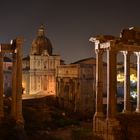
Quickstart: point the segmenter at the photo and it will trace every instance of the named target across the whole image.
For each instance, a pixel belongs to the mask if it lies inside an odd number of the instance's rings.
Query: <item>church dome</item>
[[[42,24],[38,30],[37,37],[32,41],[31,54],[36,55],[40,55],[47,51],[48,55],[52,55],[52,46],[50,41],[45,35],[44,27]]]

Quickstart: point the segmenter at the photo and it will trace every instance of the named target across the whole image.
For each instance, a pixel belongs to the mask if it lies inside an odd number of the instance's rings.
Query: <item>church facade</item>
[[[23,93],[26,94],[48,93],[52,93],[55,94],[56,86],[55,88],[56,82],[56,70],[58,65],[59,67],[60,63],[60,55],[54,55],[52,45],[50,41],[45,35],[45,31],[44,26],[40,25],[42,26],[38,29],[37,36],[32,42],[32,46],[31,47],[29,56],[23,58],[23,68],[22,85],[24,90]]]

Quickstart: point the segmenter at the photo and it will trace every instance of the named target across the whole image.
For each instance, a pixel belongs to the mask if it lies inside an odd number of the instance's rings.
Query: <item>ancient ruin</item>
[[[96,109],[93,121],[93,126],[94,126],[93,130],[95,134],[101,137],[105,140],[117,140],[126,139],[128,140],[139,139],[140,134],[136,132],[139,132],[139,128],[137,127],[138,120],[133,118],[139,118],[140,108],[140,30],[134,27],[132,27],[127,29],[123,29],[121,33],[119,38],[112,36],[108,35],[93,37],[90,38],[90,41],[95,43],[96,61]],[[118,113],[116,105],[117,105],[117,86],[116,73],[117,75],[116,66],[116,57],[118,52],[122,52],[124,56],[124,74],[125,78],[124,83],[124,104],[122,113]],[[135,113],[131,112],[130,103],[130,58],[131,54],[135,54],[137,57],[137,101]],[[107,54],[107,105],[106,114],[103,113],[103,62],[103,58],[102,57],[104,52],[108,53]],[[124,127],[120,120],[123,120],[124,116],[127,124],[127,128],[126,126]],[[119,121],[119,115],[122,115],[122,117]],[[132,113],[134,115],[130,117]],[[131,123],[132,118],[133,122]],[[137,125],[133,125],[133,124],[137,124]]]
[[[73,112],[78,112],[82,114],[81,117],[89,117],[89,118],[93,116],[95,105],[95,88],[96,82],[95,84],[96,66],[96,59],[94,58],[88,58],[80,60],[68,65],[61,65],[57,67],[57,74],[56,72],[57,77],[56,94],[57,92],[56,96],[58,100],[58,103],[61,107],[66,108],[72,111]],[[106,90],[106,71],[105,71],[103,75],[104,75],[104,87],[103,91],[105,94]],[[105,70],[106,70],[106,63],[104,63],[103,66]]]
[[[9,53],[7,54],[12,54],[13,59],[12,74],[12,93],[11,116],[10,118],[14,119],[17,123],[23,123],[22,108],[22,50],[23,38],[19,37],[14,40],[10,41],[12,42],[8,44],[0,44],[0,119],[1,123],[6,116],[4,116],[4,89],[3,85],[4,81],[3,76],[3,60],[4,54]]]

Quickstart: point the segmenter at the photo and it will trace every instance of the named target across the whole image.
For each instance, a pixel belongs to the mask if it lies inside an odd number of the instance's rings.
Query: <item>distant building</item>
[[[12,60],[8,57],[5,56],[3,62],[4,77],[4,93],[6,94],[10,94],[6,92],[11,92],[12,84],[12,75],[11,71],[12,67]]]
[[[41,26],[38,30],[37,36],[32,42],[32,44],[29,56],[23,58],[23,78],[22,82],[24,90],[24,94],[35,94],[40,92],[47,93],[51,92],[53,93],[57,92],[54,90],[56,89],[55,84],[56,86],[56,69],[60,64],[60,55],[54,55],[52,45],[50,41],[45,35],[45,31],[43,26]]]
[[[95,100],[95,96],[96,84],[95,86],[96,76],[95,72],[96,70],[96,59],[92,58],[87,58],[68,65],[62,65],[58,66],[57,73],[57,90],[56,94],[58,101],[59,105],[65,108],[68,108],[76,112],[80,112],[86,115],[93,114],[94,110]],[[104,77],[104,84],[105,82],[104,89],[104,94],[106,94],[106,77]],[[106,72],[106,63],[104,63],[104,68]]]

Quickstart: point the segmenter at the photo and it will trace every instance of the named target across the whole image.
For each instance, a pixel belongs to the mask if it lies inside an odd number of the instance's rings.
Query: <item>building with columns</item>
[[[60,64],[60,55],[54,55],[53,52],[53,48],[50,40],[46,37],[45,32],[44,26],[41,25],[39,29],[38,28],[37,36],[32,42],[32,43],[29,56],[23,58],[23,76],[22,85],[24,89],[24,94],[28,94],[45,93],[50,93],[50,92],[55,94],[56,93],[55,88],[56,90],[56,69]]]
[[[93,128],[94,134],[95,134],[101,137],[105,140],[115,140],[128,139],[128,135],[130,140],[137,139],[139,139],[140,135],[139,132],[140,128],[138,126],[139,121],[138,120],[140,112],[140,31],[138,28],[132,27],[131,28],[127,28],[122,30],[120,37],[116,37],[108,35],[92,37],[90,39],[91,42],[94,42],[95,45],[96,59],[96,107],[93,122],[94,130]],[[122,113],[118,114],[116,105],[117,105],[117,71],[116,64],[117,66],[117,55],[120,51],[123,54],[124,58],[124,98],[123,115]],[[133,111],[131,109],[130,86],[130,64],[131,56],[132,54],[136,55],[137,59],[137,101],[135,110],[135,114],[131,112]],[[105,115],[103,112],[103,68],[102,70],[103,64],[103,53],[106,52],[107,56],[107,110]],[[135,118],[132,123],[131,124],[132,118]],[[126,120],[125,124],[122,120]]]

